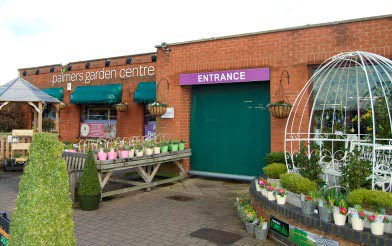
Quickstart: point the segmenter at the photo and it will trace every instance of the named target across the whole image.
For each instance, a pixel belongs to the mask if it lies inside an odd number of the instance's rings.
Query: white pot
[[[259,184],[257,178],[255,181],[255,186],[257,191],[260,192],[261,192],[261,186]]]
[[[335,225],[342,226],[344,226],[346,222],[347,215],[341,215],[339,211],[335,211],[333,214],[333,218],[334,218]]]
[[[383,235],[384,231],[384,223],[376,222],[372,222],[374,223],[370,223],[370,226],[372,234],[377,235]]]
[[[136,151],[136,156],[139,157],[143,156],[143,150],[139,150],[141,151]]]
[[[273,191],[267,191],[267,198],[269,201],[273,201],[276,200],[275,196]]]
[[[146,148],[145,150],[145,154],[148,155],[152,155],[153,153],[153,148]]]
[[[282,205],[284,205],[286,202],[286,196],[283,196],[283,197],[279,195],[276,196],[277,202],[277,204]]]
[[[129,149],[129,156],[130,158],[134,157],[135,153],[135,149],[131,149],[130,151]]]
[[[154,147],[153,149],[153,153],[156,154],[160,154],[160,147]]]
[[[352,228],[355,230],[359,231],[363,231],[364,227],[364,221],[362,219],[354,217],[352,217],[351,220],[352,224]]]
[[[266,197],[267,197],[267,190],[264,188],[262,188],[261,191],[262,195]]]

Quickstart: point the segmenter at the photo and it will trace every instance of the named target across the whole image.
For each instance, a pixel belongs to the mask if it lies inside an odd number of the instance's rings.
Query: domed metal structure
[[[372,179],[373,188],[378,186],[385,190],[391,191],[392,185],[392,114],[392,61],[379,55],[367,52],[355,51],[336,55],[328,59],[315,70],[311,78],[297,96],[287,121],[285,132],[285,144],[286,162],[289,172],[297,172],[298,168],[292,159],[303,143],[308,149],[308,153],[312,153],[312,148],[317,148],[323,170],[323,176],[328,185],[338,185],[341,167],[347,164],[348,152],[358,149],[361,157],[372,162],[373,166],[373,175],[367,178]]]

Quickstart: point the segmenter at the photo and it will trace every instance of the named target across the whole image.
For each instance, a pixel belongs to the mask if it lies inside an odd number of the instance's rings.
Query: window
[[[117,112],[114,106],[112,105],[82,105],[82,110],[81,115],[82,121],[89,120],[116,120],[117,118]]]

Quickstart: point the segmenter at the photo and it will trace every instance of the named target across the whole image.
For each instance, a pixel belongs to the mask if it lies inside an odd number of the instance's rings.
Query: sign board
[[[168,107],[165,114],[162,115],[161,118],[169,119],[170,118],[174,118],[174,108],[172,107]]]
[[[153,139],[155,137],[156,131],[156,122],[154,121],[150,121],[144,126],[144,130],[145,136],[149,139]]]
[[[326,238],[320,235],[315,234],[307,231],[294,225],[288,224],[272,216],[271,215],[270,222],[270,229],[280,234],[288,239],[288,240],[296,245],[307,246],[337,246],[339,245],[338,241]]]
[[[92,123],[82,123],[80,127],[80,136],[86,138],[115,138],[116,136],[116,122],[95,122],[97,123],[90,122]]]
[[[9,233],[10,220],[7,217],[5,212],[0,211],[0,246],[6,246],[8,245]]]
[[[233,70],[221,71],[207,72],[187,74],[180,74],[180,85],[192,85],[215,84],[235,83],[244,82],[267,81],[271,80],[270,79],[269,72],[269,68],[257,68],[253,69],[249,69]]]

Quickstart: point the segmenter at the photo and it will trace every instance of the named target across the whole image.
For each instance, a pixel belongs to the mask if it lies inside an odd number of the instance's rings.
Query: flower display
[[[312,201],[312,200],[311,196],[307,195],[305,197],[306,202],[307,201]]]
[[[266,180],[262,179],[259,180],[259,186],[260,184],[261,188],[265,188],[268,184],[268,182]]]
[[[280,188],[278,189],[277,190],[277,195],[282,196],[280,197],[284,197],[286,195],[286,191],[284,189]]]
[[[271,192],[275,191],[275,188],[273,186],[267,185],[267,191]]]
[[[342,215],[347,215],[347,209],[343,207],[339,207],[339,213]]]
[[[385,223],[389,223],[389,221],[387,217],[383,215],[377,215],[373,214],[373,215],[368,216],[368,218],[367,218],[370,224],[371,223],[378,222]],[[377,218],[381,217],[380,218],[380,219]]]

